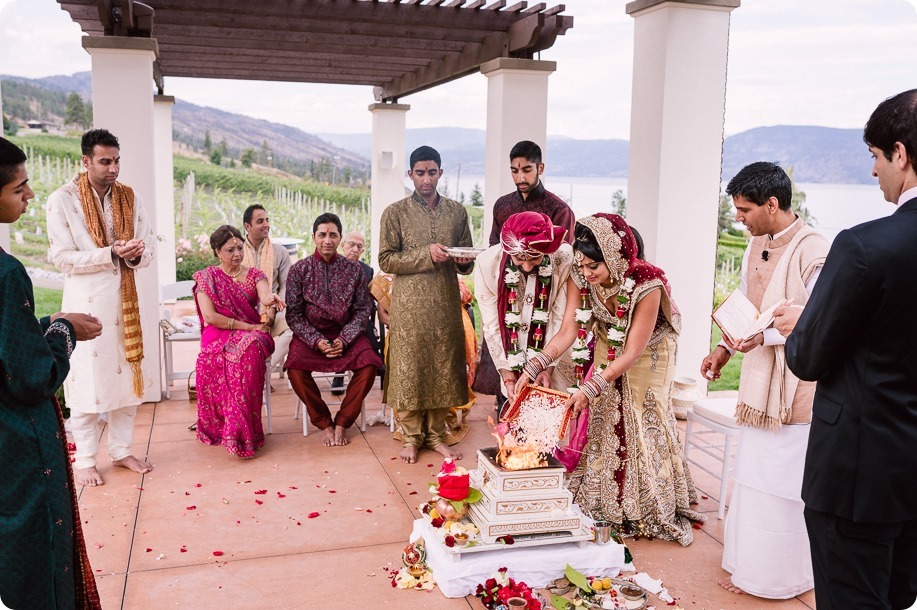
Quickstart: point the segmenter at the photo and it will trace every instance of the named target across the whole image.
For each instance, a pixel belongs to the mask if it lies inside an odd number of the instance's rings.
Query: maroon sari
[[[244,458],[253,457],[255,450],[265,444],[261,418],[266,368],[266,360],[274,351],[274,341],[268,333],[254,330],[228,330],[205,325],[198,304],[197,308],[202,328],[201,347],[196,366],[198,405],[197,437],[206,445],[223,445],[229,452]],[[236,282],[218,267],[212,266],[194,273],[194,295],[201,291],[209,297],[218,313],[245,323],[260,325],[256,284],[267,277],[258,268],[250,268],[243,283]]]

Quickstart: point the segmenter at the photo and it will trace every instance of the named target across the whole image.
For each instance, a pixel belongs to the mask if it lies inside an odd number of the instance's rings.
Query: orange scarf
[[[132,372],[134,393],[138,398],[142,397],[144,386],[141,364],[143,357],[143,345],[138,298],[133,269],[127,265],[124,259],[119,258],[120,266],[120,283],[125,344],[125,355]],[[134,193],[131,188],[116,181],[112,187],[112,210],[115,240],[130,241],[134,236]],[[81,205],[89,232],[96,246],[100,248],[109,247],[107,232],[101,210],[96,204],[87,173],[82,173],[78,180]]]

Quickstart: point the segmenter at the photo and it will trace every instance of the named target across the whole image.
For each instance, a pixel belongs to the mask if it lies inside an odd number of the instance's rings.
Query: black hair
[[[243,225],[249,225],[251,224],[254,211],[257,210],[266,211],[262,205],[258,204],[252,204],[246,208],[243,214]]]
[[[645,260],[645,253],[644,242],[642,237],[636,228],[631,225],[628,225],[634,237],[637,247],[636,258],[640,260]]]
[[[898,94],[885,100],[879,104],[873,112],[865,125],[863,139],[866,144],[880,149],[887,160],[891,162],[891,155],[894,150],[896,142],[902,142],[907,153],[912,167],[917,171],[917,89],[913,89]]]
[[[512,147],[509,156],[511,162],[514,159],[522,157],[532,163],[537,164],[542,163],[542,150],[539,145],[531,141],[524,140],[517,143]]]
[[[242,241],[242,236],[240,232],[236,227],[229,225],[222,225],[213,232],[210,237],[210,245],[216,257],[217,251],[225,245],[230,239],[234,237]]]
[[[599,262],[605,262],[604,256],[596,238],[592,230],[587,226],[577,222],[575,226],[573,248],[594,261]]]
[[[26,162],[27,158],[26,154],[17,146],[5,138],[0,138],[0,190],[14,180],[14,175],[18,167]]]
[[[81,144],[82,154],[91,157],[94,151],[94,147],[98,145],[114,147],[120,149],[120,145],[117,137],[107,130],[103,129],[94,129],[84,133],[81,140]]]
[[[321,224],[334,223],[341,234],[342,230],[342,224],[340,218],[334,213],[327,212],[318,216],[313,223],[313,235],[316,233],[318,228]]]
[[[731,197],[739,196],[759,206],[764,205],[770,197],[776,197],[780,209],[785,211],[791,209],[792,191],[792,183],[788,175],[778,164],[774,163],[761,161],[750,164],[741,169],[729,182],[726,188],[726,193]]]
[[[414,150],[410,156],[410,167],[412,170],[418,162],[427,161],[431,161],[435,162],[438,168],[442,168],[441,155],[437,150],[429,146],[424,145]]]

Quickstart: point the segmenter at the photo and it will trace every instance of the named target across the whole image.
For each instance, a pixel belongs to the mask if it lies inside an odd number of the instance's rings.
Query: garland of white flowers
[[[628,277],[624,282],[616,297],[618,305],[614,313],[614,319],[608,327],[606,336],[608,343],[608,362],[603,366],[595,370],[595,374],[599,373],[614,361],[617,356],[623,353],[628,323],[627,313],[631,305],[631,295],[635,286],[635,279]],[[575,320],[579,326],[571,352],[571,360],[574,362],[577,388],[582,385],[585,364],[593,357],[587,342],[588,330],[588,325],[592,319],[592,309],[588,307],[589,287],[584,287],[579,291],[582,302],[581,307],[575,310]]]
[[[521,326],[521,313],[517,308],[517,290],[521,281],[521,273],[508,256],[504,280],[507,290],[507,300],[510,310],[506,312],[504,319],[505,326],[510,329],[510,349],[507,355],[507,361],[511,369],[518,372],[522,370],[526,362],[542,351],[546,338],[546,327],[549,317],[547,304],[553,273],[553,265],[549,256],[545,254],[538,268],[538,285],[536,289],[537,307],[533,308],[529,338],[529,344],[526,351],[520,350],[518,330]]]

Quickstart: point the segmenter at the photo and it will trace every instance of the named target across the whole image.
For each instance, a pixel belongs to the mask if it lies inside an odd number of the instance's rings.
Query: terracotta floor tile
[[[429,593],[393,589],[383,567],[400,560],[401,542],[386,545],[243,560],[211,557],[200,565],[142,571],[131,574],[124,600],[124,608],[159,608],[168,600],[168,606],[191,608],[198,607],[217,607],[227,609],[275,608],[368,608],[391,608],[401,610],[436,610],[467,609],[471,607],[466,599],[447,599],[435,590]]]
[[[126,574],[122,573],[113,574],[109,573],[100,573],[94,563],[90,562],[96,575],[96,585],[98,589],[102,608],[107,609],[121,608],[122,604],[125,585]]]

